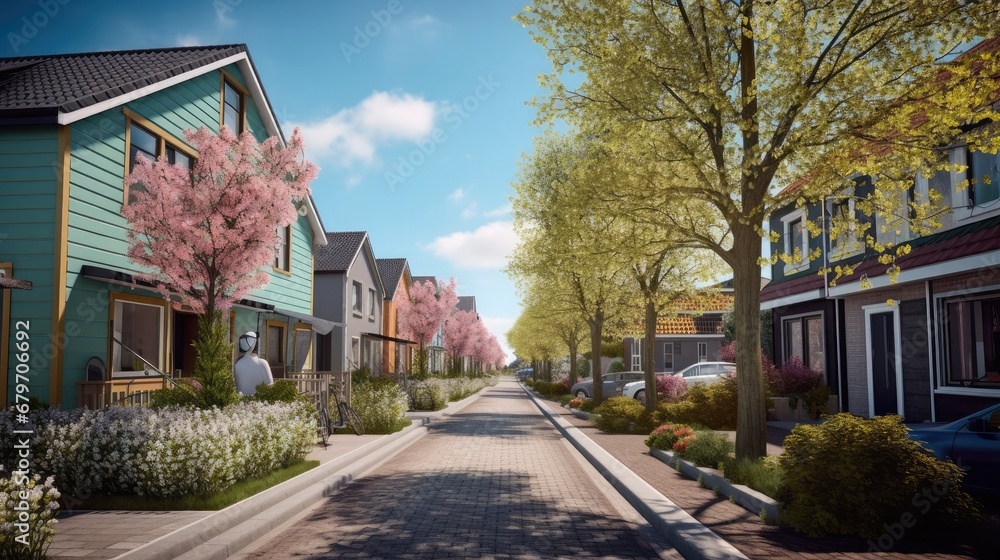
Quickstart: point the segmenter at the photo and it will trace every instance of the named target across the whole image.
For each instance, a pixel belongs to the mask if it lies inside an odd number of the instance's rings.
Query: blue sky
[[[308,156],[322,168],[312,187],[315,200],[327,230],[368,230],[378,257],[407,257],[415,275],[455,276],[461,295],[476,295],[480,314],[507,349],[503,335],[519,312],[513,286],[500,270],[515,241],[509,210],[510,183],[514,178],[521,153],[531,150],[533,109],[524,103],[542,92],[535,77],[549,68],[543,51],[511,17],[523,8],[526,0],[491,0],[487,2],[428,0],[381,0],[369,2],[205,0],[162,3],[68,0],[6,0],[0,23],[5,39],[0,45],[1,56],[211,44],[246,43],[286,135],[297,125],[306,133]]]

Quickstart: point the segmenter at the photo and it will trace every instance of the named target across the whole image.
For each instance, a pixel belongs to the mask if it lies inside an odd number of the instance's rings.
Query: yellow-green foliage
[[[690,384],[685,399],[676,403],[667,403],[659,407],[657,411],[657,419],[662,422],[671,422],[691,424],[700,424],[713,430],[731,430],[736,428],[737,416],[737,388],[735,378],[724,377],[712,385],[698,384]]]
[[[966,526],[979,518],[978,504],[960,488],[964,473],[955,463],[940,461],[921,444],[908,438],[908,430],[898,415],[866,419],[838,413],[819,425],[799,425],[784,441],[784,452],[778,460],[785,476],[778,498],[783,504],[782,520],[797,530],[810,536],[837,534],[876,538],[883,534],[887,524],[898,523],[906,514],[917,520],[921,528],[943,529]]]
[[[628,397],[612,397],[604,402],[593,411],[600,416],[596,421],[597,427],[606,432],[613,433],[630,433],[632,425],[640,422],[645,413],[645,407],[636,400]]]

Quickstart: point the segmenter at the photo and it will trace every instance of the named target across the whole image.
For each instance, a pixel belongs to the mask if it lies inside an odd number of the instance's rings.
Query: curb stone
[[[749,560],[739,550],[706,527],[655,489],[566,420],[553,414],[550,410],[525,388],[526,392],[538,408],[554,425],[624,498],[653,526],[664,535],[679,553],[687,560]]]
[[[759,515],[763,513],[768,524],[775,524],[779,518],[779,506],[778,502],[764,494],[744,485],[735,484],[726,479],[721,471],[698,466],[690,462],[679,458],[672,452],[651,448],[650,454],[669,466],[678,470],[693,480],[701,480],[703,485],[720,493],[734,500],[739,505],[754,515]]]

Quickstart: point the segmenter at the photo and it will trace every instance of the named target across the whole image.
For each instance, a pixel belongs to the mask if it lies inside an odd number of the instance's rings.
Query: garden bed
[[[766,522],[770,524],[776,524],[779,518],[779,507],[778,502],[762,493],[743,485],[734,484],[727,480],[722,472],[715,469],[700,467],[688,461],[682,459],[672,452],[651,448],[649,454],[692,479],[726,497],[752,513],[759,516]]]

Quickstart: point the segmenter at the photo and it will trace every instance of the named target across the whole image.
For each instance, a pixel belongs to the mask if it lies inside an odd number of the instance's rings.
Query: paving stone
[[[252,559],[303,558],[446,558],[570,558],[580,556],[619,558],[658,558],[657,553],[640,535],[637,527],[621,518],[562,443],[560,435],[525,396],[517,384],[507,381],[489,390],[459,414],[430,425],[429,434],[385,464],[324,501],[306,518],[248,555]]]

